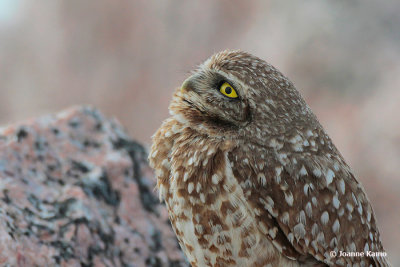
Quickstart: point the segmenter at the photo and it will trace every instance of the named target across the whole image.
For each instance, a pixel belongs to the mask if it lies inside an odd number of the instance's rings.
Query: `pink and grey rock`
[[[143,147],[128,137],[117,121],[107,119],[95,109],[78,106],[54,116],[47,116],[24,123],[6,127],[0,130],[0,266],[172,266],[187,266],[168,221],[167,213],[154,194],[154,177],[146,162],[147,156]]]

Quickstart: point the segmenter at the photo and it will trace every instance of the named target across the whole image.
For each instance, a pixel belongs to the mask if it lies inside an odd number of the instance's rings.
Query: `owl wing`
[[[157,131],[152,138],[153,142],[148,158],[150,166],[155,170],[155,174],[157,178],[157,186],[159,193],[159,197],[161,201],[167,199],[169,192],[168,188],[169,180],[171,173],[170,159],[171,157],[171,151],[175,138],[177,134],[174,128],[177,127],[176,122],[170,118],[164,121],[162,125]]]
[[[371,251],[384,252],[381,243],[372,208],[361,186],[354,177],[347,165],[342,161],[323,156],[313,156],[309,154],[305,157],[298,153],[293,156],[277,157],[261,157],[244,159],[239,157],[237,152],[233,151],[228,156],[235,177],[240,183],[247,202],[254,211],[259,228],[282,254],[292,259],[308,261],[312,257],[329,265],[352,266],[359,264],[363,266],[388,266],[385,257],[340,257],[340,251],[347,252],[364,252]],[[331,256],[331,251],[337,252],[336,257]]]

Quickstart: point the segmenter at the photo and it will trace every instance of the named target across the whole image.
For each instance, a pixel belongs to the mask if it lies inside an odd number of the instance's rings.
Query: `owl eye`
[[[230,84],[226,82],[225,82],[220,86],[219,90],[222,94],[230,98],[238,98],[238,96],[236,92]]]

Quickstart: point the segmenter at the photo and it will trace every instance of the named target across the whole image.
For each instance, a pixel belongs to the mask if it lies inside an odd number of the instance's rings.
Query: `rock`
[[[168,216],[164,206],[159,203],[154,189],[155,179],[147,164],[147,154],[143,147],[128,137],[117,121],[107,119],[95,109],[84,107],[70,109],[54,116],[48,116],[0,129],[0,266],[188,266],[181,252],[168,220]]]

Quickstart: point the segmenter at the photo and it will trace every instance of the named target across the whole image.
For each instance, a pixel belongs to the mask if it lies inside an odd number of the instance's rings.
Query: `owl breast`
[[[246,203],[242,188],[234,176],[227,154],[236,143],[224,140],[211,140],[205,136],[197,134],[188,128],[184,128],[167,130],[164,134],[163,144],[171,144],[167,152],[157,151],[166,155],[162,172],[166,173],[166,165],[169,171],[169,179],[159,179],[159,187],[167,206],[171,222],[180,244],[192,266],[264,266],[273,265],[298,266],[293,261],[281,256],[269,240],[257,228],[254,211]]]

